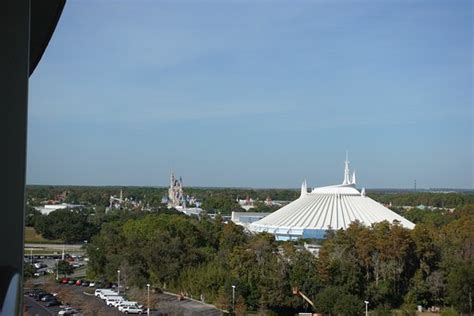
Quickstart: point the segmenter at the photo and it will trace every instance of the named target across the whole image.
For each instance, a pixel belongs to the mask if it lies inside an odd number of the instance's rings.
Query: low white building
[[[252,223],[262,219],[267,216],[271,214],[272,213],[256,212],[232,212],[231,219],[232,222],[239,225],[246,226]]]
[[[60,203],[62,204],[54,204],[44,205],[39,207],[35,207],[36,210],[40,211],[43,215],[47,215],[52,212],[57,210],[69,208],[70,209],[76,208],[80,208],[84,207],[84,205],[72,204],[64,203]]]

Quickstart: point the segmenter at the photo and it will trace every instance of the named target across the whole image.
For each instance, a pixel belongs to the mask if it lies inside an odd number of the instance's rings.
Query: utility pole
[[[120,294],[120,270],[117,270],[118,276],[117,292],[117,294]]]
[[[150,284],[147,284],[147,315],[150,315]]]
[[[235,290],[236,286],[234,285],[232,285],[232,310],[235,315]]]

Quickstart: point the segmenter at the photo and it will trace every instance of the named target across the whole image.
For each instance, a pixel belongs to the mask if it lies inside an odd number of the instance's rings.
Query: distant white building
[[[321,239],[325,237],[327,230],[333,230],[346,229],[353,221],[358,221],[367,226],[384,221],[392,222],[397,221],[403,226],[410,229],[414,228],[414,224],[406,219],[365,195],[365,188],[360,191],[356,189],[356,179],[355,172],[350,176],[348,159],[346,157],[343,184],[315,188],[309,193],[305,180],[302,185],[300,198],[292,202],[260,220],[250,223],[249,230],[256,232],[268,232],[274,234],[277,240],[288,240],[302,238],[314,238]]]
[[[321,245],[314,244],[304,243],[304,248],[313,255],[317,257],[319,257],[319,252],[322,247]]]
[[[237,197],[237,201],[239,205],[239,206],[247,211],[254,207],[254,200],[248,196],[247,195],[246,199],[238,199]]]
[[[40,211],[43,215],[47,215],[52,212],[57,210],[69,208],[69,209],[82,208],[84,207],[84,205],[72,204],[64,203],[60,203],[62,204],[54,204],[44,205],[39,207],[35,207],[36,210]]]

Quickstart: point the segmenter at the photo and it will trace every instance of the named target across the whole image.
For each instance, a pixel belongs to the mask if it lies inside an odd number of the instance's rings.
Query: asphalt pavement
[[[52,307],[45,307],[43,302],[36,301],[32,298],[26,295],[24,297],[24,305],[26,309],[31,316],[46,316],[57,315],[60,309],[58,306]]]

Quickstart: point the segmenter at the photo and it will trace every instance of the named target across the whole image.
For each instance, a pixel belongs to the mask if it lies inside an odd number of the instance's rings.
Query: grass
[[[49,240],[44,238],[41,234],[37,233],[34,227],[25,227],[24,233],[25,233],[24,237],[25,241],[25,243],[45,243],[56,244],[63,243],[63,241],[59,240]]]

